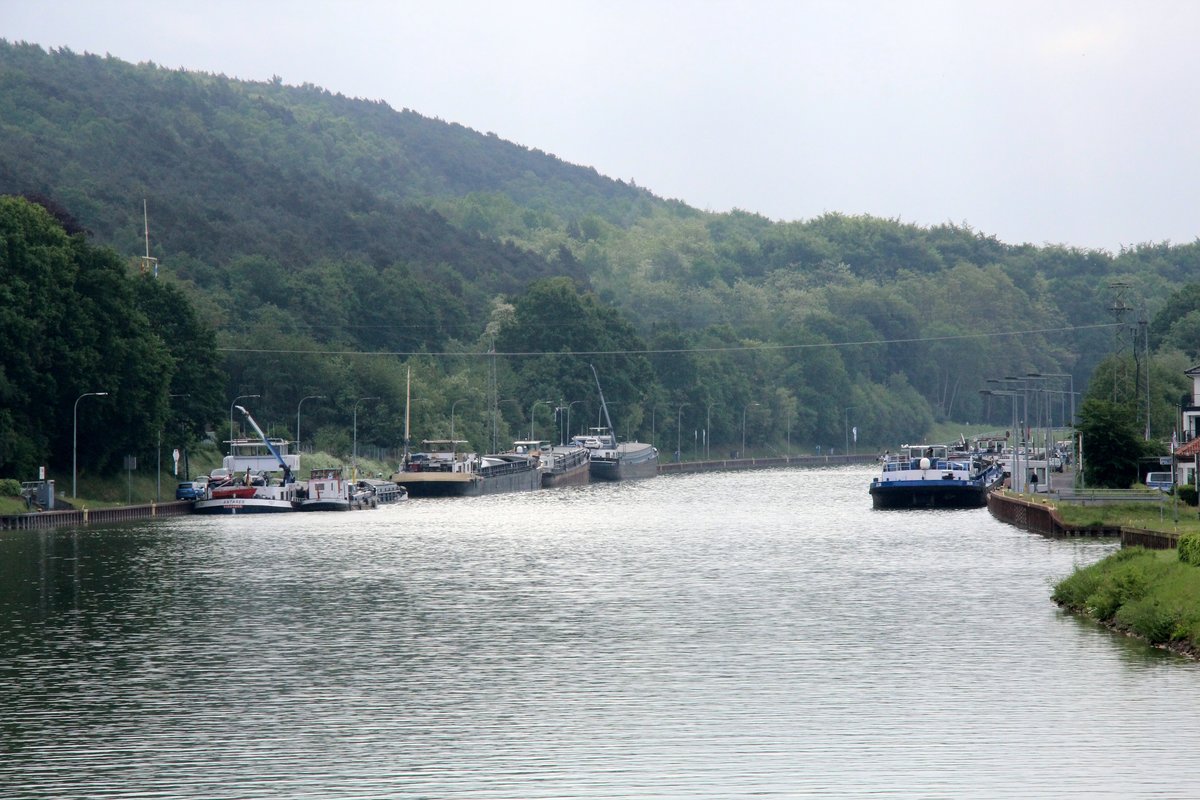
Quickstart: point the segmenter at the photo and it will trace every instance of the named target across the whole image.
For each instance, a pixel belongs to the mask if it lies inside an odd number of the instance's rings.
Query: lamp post
[[[571,409],[575,403],[586,402],[582,400],[576,400],[574,401],[569,401],[566,405],[566,438],[571,438],[570,427],[570,423]]]
[[[680,438],[681,416],[682,409],[685,407],[690,406],[690,403],[682,403],[677,410],[677,438],[676,459],[677,463],[681,461],[681,442]]]
[[[457,404],[466,400],[466,398],[461,398],[454,401],[453,400],[450,418],[450,438],[453,443],[455,436],[455,411]]]
[[[324,396],[316,395],[302,397],[297,406],[297,414],[296,419],[297,423],[296,428],[296,439],[297,449],[299,452],[301,439],[301,407],[304,401],[310,399],[324,399]]]
[[[709,461],[710,455],[710,443],[711,437],[710,433],[711,427],[711,410],[713,406],[719,404],[714,401],[706,404],[706,417],[705,436],[706,448],[705,459]]]
[[[77,478],[77,409],[80,400],[88,396],[108,396],[109,392],[89,392],[80,395],[74,402],[73,415],[73,450],[72,473],[72,498],[76,498]]]
[[[1011,489],[1023,494],[1026,482],[1026,476],[1021,465],[1019,448],[1014,448],[1011,457],[1010,475],[1011,479]],[[1018,424],[1016,399],[1024,395],[1020,392],[1009,390],[981,390],[981,394],[985,396],[1006,396],[1012,398],[1012,430],[1016,430]],[[988,382],[998,382],[990,378]]]
[[[534,430],[535,412],[537,404],[545,404],[549,406],[551,402],[547,400],[535,400],[531,406],[530,421],[530,440],[534,440]]]
[[[790,463],[790,429],[791,403],[789,399],[786,409],[786,458]]]
[[[1028,486],[1032,442],[1027,441],[1026,431],[1029,425],[1028,405],[1029,401],[1029,379],[1021,376],[1006,376],[1002,379],[1010,386],[1015,384],[1019,388],[1022,401],[1022,407],[1020,425],[1020,443],[1024,452],[1024,468],[1022,474],[1022,494]]]
[[[357,408],[359,403],[370,400],[379,400],[379,397],[373,396],[371,397],[365,397],[356,399],[353,406],[353,445],[352,468],[352,480],[357,480]]]
[[[741,458],[745,458],[746,436],[746,420],[749,407],[753,407],[761,404],[753,402],[744,407],[742,425],[742,448],[740,454],[739,454]]]
[[[1070,394],[1070,420],[1067,426],[1070,430],[1071,434],[1072,450],[1072,461],[1078,461],[1075,457],[1075,444],[1076,440],[1075,431],[1075,396],[1073,380],[1073,374],[1069,373],[1038,373],[1032,372],[1027,373],[1028,377],[1048,377],[1067,378],[1069,383],[1068,390]],[[1075,469],[1075,475],[1078,476],[1080,471]]]
[[[230,453],[231,459],[230,472],[236,471],[236,465],[231,461],[234,454],[233,445],[234,434],[233,423],[233,411],[239,400],[243,399],[260,398],[260,394],[253,394],[249,395],[244,395],[235,397],[233,402],[230,407],[229,421],[230,439]]]

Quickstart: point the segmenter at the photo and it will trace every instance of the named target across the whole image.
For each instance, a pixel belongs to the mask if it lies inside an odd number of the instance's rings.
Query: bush
[[[1182,485],[1175,488],[1175,492],[1179,500],[1191,506],[1197,506],[1200,501],[1200,496],[1194,486],[1188,485]]]
[[[1182,563],[1189,564],[1193,566],[1200,566],[1200,534],[1191,533],[1180,536],[1177,547],[1178,560]]]
[[[1157,598],[1147,597],[1124,605],[1116,613],[1114,619],[1119,626],[1127,629],[1153,644],[1162,644],[1186,635],[1186,630],[1180,628],[1178,615],[1165,608]]]
[[[1145,598],[1161,569],[1153,553],[1141,547],[1121,549],[1097,563],[1078,571],[1054,587],[1053,599],[1058,603],[1084,612],[1100,621],[1111,621],[1122,605]]]
[[[18,480],[12,479],[0,479],[0,497],[21,497],[21,484]]]

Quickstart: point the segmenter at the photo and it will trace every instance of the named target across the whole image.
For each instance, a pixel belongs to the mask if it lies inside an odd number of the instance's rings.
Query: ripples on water
[[[715,798],[827,796],[948,797],[1189,797],[1194,745],[1200,744],[1199,668],[1060,613],[1048,599],[1051,582],[1116,547],[1106,540],[1051,541],[999,524],[985,511],[878,512],[870,509],[867,469],[847,468],[697,475],[467,500],[421,500],[372,512],[180,519],[106,529],[0,534],[0,725],[0,792],[4,797],[375,798]]]

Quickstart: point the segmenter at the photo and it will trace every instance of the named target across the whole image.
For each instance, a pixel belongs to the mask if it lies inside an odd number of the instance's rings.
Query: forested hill
[[[551,251],[546,258],[454,226],[428,206],[431,202],[485,192],[504,197],[534,216],[552,209],[574,209],[577,215],[624,222],[660,202],[644,191],[542,153],[406,110],[398,112],[381,103],[352,99],[309,86],[241,82],[223,77],[131,64],[112,58],[0,42],[0,193],[46,197],[68,212],[100,242],[130,256],[143,251],[142,199],[150,205],[152,252],[184,279],[220,293],[222,280],[211,268],[226,270],[241,257],[260,256],[295,270],[322,260],[363,261],[379,271],[396,264],[445,289],[442,303],[462,302],[459,311],[476,315],[491,294],[518,291],[535,278],[565,273],[586,284],[586,277],[568,256]]]
[[[661,431],[659,410],[673,408],[680,428],[699,410],[715,441],[847,443],[854,418],[861,416],[865,441],[891,444],[923,434],[934,419],[1008,421],[1010,405],[980,395],[988,380],[1033,372],[1070,378],[1081,393],[1096,366],[1115,352],[1142,359],[1147,341],[1173,356],[1162,373],[1177,377],[1200,350],[1200,291],[1188,288],[1200,273],[1200,244],[1147,243],[1116,254],[1055,245],[1010,244],[960,223],[924,227],[895,220],[831,213],[807,221],[775,222],[749,212],[706,213],[518,144],[374,101],[347,98],[313,87],[246,81],[0,41],[0,193],[31,196],[131,262],[143,252],[143,198],[149,206],[151,252],[162,264],[163,280],[181,288],[222,345],[227,397],[260,390],[269,413],[286,420],[304,395],[342,396],[325,421],[345,427],[346,398],[403,395],[398,361],[278,358],[287,352],[482,352],[494,342],[514,353],[568,355],[510,359],[488,378],[469,362],[431,359],[422,378],[425,434],[443,435],[455,399],[504,393],[511,424],[531,424],[518,410],[553,397],[583,400],[591,394],[591,372],[572,352],[624,352],[604,366],[622,434],[650,437]],[[1155,434],[1170,430],[1178,387],[1156,376]],[[1143,397],[1141,361],[1118,375],[1128,397]],[[459,419],[460,428],[478,439],[489,426],[478,407]],[[361,434],[394,444],[395,435],[365,419]]]

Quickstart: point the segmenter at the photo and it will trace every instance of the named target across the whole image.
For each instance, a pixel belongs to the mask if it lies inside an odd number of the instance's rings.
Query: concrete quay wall
[[[878,455],[858,455],[786,456],[762,458],[719,459],[679,462],[665,462],[660,460],[658,467],[659,474],[671,474],[762,469],[785,467],[818,467],[878,463]]]
[[[991,514],[999,520],[1031,532],[1054,537],[1087,536],[1108,536],[1119,537],[1122,547],[1141,546],[1153,549],[1171,549],[1177,546],[1178,534],[1172,532],[1156,531],[1120,526],[1112,527],[1074,526],[1063,523],[1055,507],[1044,503],[1032,502],[1021,497],[996,490],[988,495],[988,508]]]
[[[191,513],[192,502],[171,502],[97,509],[87,509],[63,511],[47,511],[27,514],[0,516],[0,530],[30,530],[85,526],[91,524],[103,524],[150,519],[159,517],[184,515]]]

